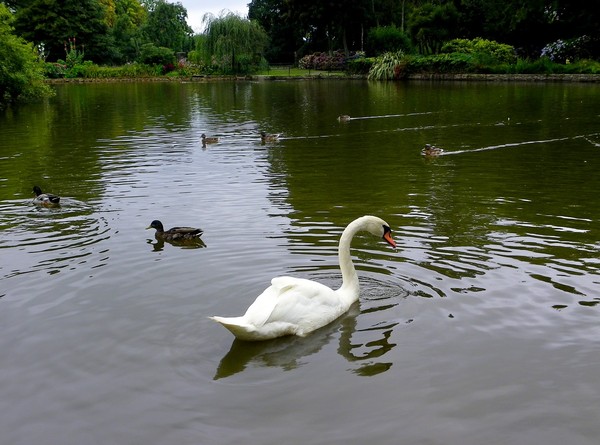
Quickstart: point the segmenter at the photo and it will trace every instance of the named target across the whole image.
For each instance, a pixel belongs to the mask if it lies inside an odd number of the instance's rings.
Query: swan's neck
[[[338,291],[349,298],[351,303],[357,300],[359,296],[359,280],[354,266],[352,261],[350,249],[351,242],[356,233],[361,229],[361,222],[360,219],[348,225],[341,235],[338,251],[339,263],[342,275],[342,285]]]

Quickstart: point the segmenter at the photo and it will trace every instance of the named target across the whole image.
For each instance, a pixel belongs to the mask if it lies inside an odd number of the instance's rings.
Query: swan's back
[[[296,335],[303,336],[316,329],[323,326],[336,319],[348,309],[351,302],[347,305],[340,298],[338,292],[320,283],[310,280],[285,276],[272,279],[271,284],[263,293],[258,296],[242,317],[210,317],[220,323],[229,330],[238,338],[244,340],[262,340],[287,335]]]

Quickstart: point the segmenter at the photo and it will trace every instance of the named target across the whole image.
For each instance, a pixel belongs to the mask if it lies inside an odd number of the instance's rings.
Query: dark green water
[[[364,444],[495,444],[596,445],[600,436],[600,358],[600,86],[592,84],[381,83],[315,80],[286,82],[158,83],[61,85],[51,102],[9,110],[0,115],[0,426],[2,445],[31,444]],[[338,238],[345,225],[362,214],[377,214],[393,226],[397,251],[366,235],[354,239],[354,259],[361,278],[361,300],[346,316],[305,338],[287,338],[256,344],[238,342],[224,329],[206,318],[211,315],[240,315],[275,276],[288,274],[317,280],[334,287],[340,284],[336,253]],[[157,242],[145,228],[155,218],[167,226],[190,225],[204,228],[203,243],[181,246]],[[30,203],[33,184],[63,197],[60,209],[37,208]],[[419,153],[426,142],[445,148],[444,156],[426,160]],[[278,142],[261,145],[259,131],[283,133]],[[200,133],[221,137],[218,144],[201,147]],[[339,114],[351,115],[350,122],[337,122]]]

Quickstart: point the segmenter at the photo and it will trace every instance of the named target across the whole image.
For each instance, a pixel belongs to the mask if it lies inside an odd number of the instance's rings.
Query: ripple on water
[[[62,198],[60,208],[38,208],[29,201],[4,201],[0,210],[1,218],[0,223],[3,228],[3,236],[0,242],[0,249],[10,250],[10,262],[6,260],[3,270],[3,278],[9,278],[28,273],[41,272],[55,274],[65,269],[77,268],[86,263],[90,267],[97,267],[105,264],[106,257],[102,255],[102,249],[99,245],[101,241],[110,237],[111,230],[105,217],[95,215],[92,207],[72,199]]]
[[[408,294],[397,282],[372,274],[361,277],[361,300],[352,306],[349,311],[337,320],[305,337],[289,336],[263,342],[244,342],[227,337],[231,343],[229,349],[217,362],[213,362],[215,380],[231,377],[249,368],[263,368],[276,367],[286,371],[298,368],[309,362],[308,357],[318,353],[333,341],[337,345],[338,353],[346,360],[351,371],[359,375],[373,375],[386,371],[391,365],[392,359],[385,356],[396,346],[391,340],[391,334],[398,323],[409,323],[407,320],[398,321],[395,309]],[[195,341],[190,340],[188,332],[191,327],[179,324],[176,332],[170,332],[169,337],[182,338],[177,342],[170,342],[172,367],[187,378],[195,381],[201,377],[203,363],[199,363],[192,351],[197,346]],[[281,375],[266,374],[269,377],[253,376],[253,385],[261,384],[261,378],[276,379],[286,379]],[[317,278],[325,284],[335,286],[337,277],[331,275],[321,276]],[[207,329],[221,328],[211,322]],[[215,346],[215,353],[221,350]]]

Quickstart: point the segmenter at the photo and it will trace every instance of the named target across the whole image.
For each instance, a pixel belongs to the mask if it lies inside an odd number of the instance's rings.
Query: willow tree
[[[207,13],[203,18],[205,30],[202,36],[198,41],[201,46],[200,50],[204,56],[205,62],[210,66],[217,66],[222,72],[241,73],[249,72],[258,68],[264,59],[264,52],[267,46],[268,38],[264,30],[257,22],[246,19],[234,13],[229,12],[218,17]]]

